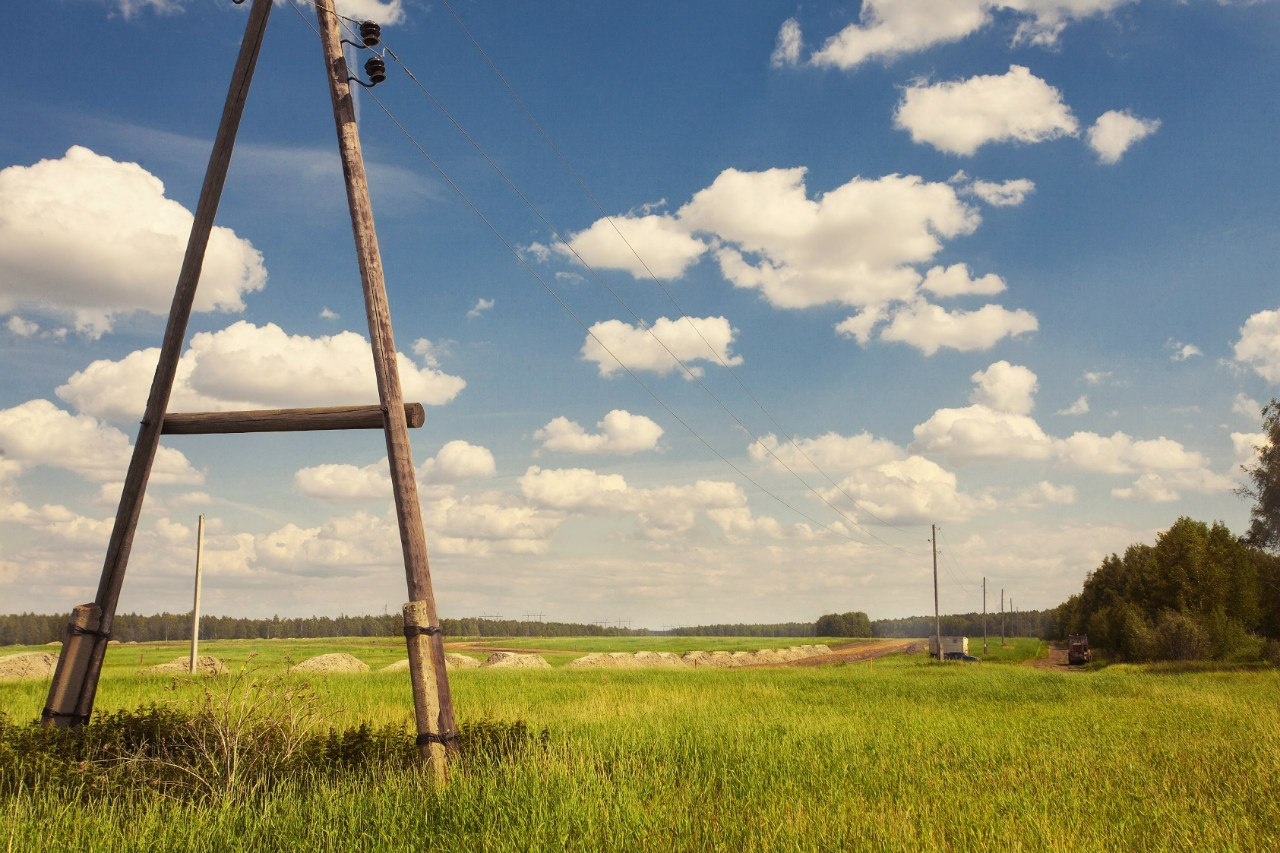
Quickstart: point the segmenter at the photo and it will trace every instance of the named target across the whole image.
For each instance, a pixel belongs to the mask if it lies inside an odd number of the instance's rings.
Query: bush
[[[286,779],[301,784],[341,774],[376,774],[422,767],[413,733],[402,725],[370,726],[367,722],[353,728],[318,730],[319,705],[309,688],[277,678],[259,682],[242,674],[225,687],[207,691],[194,711],[153,704],[135,710],[101,714],[91,725],[68,729],[44,727],[39,721],[16,725],[0,711],[0,801],[36,789],[86,799],[117,795],[170,797],[183,800],[220,801],[269,792]],[[456,766],[466,772],[518,760],[549,743],[549,731],[534,732],[523,721],[505,722],[483,720],[460,727]]]
[[[1185,661],[1205,660],[1211,656],[1212,648],[1208,634],[1196,620],[1188,614],[1170,610],[1161,611],[1156,621],[1152,634],[1152,645],[1153,657],[1162,660]]]

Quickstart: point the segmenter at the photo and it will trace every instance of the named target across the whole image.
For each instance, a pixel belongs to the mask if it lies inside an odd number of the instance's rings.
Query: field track
[[[908,639],[887,639],[869,643],[859,643],[835,649],[832,653],[790,662],[787,666],[819,666],[840,663],[868,661],[890,655],[914,651],[922,645],[921,641]]]
[[[1065,643],[1061,642],[1050,643],[1050,648],[1045,656],[1027,660],[1025,664],[1040,669],[1062,672],[1079,672],[1084,671],[1078,667],[1071,667],[1067,660],[1067,649]]]

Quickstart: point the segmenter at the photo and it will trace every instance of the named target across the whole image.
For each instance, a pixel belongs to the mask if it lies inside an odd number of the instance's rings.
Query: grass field
[[[712,670],[470,670],[451,675],[459,719],[522,720],[550,731],[550,746],[510,764],[458,772],[443,790],[413,772],[329,779],[259,797],[196,805],[138,793],[84,806],[31,791],[1,803],[0,846],[13,850],[727,850],[1280,850],[1280,674],[1275,669],[1170,673],[1125,666],[1069,675],[1016,664],[1039,651],[1035,640],[1018,640],[997,655],[1009,664],[932,664],[915,655],[831,667]],[[376,673],[311,679],[329,722],[409,722],[408,675]],[[172,660],[182,647],[114,646],[98,697],[99,710],[134,707],[149,701],[191,702],[202,688],[182,680],[138,677],[138,664]],[[331,651],[351,652],[376,668],[402,656],[400,641],[329,640],[202,644],[206,652],[260,667],[264,677],[288,660]],[[38,715],[46,684],[0,682],[0,709],[19,720]],[[566,651],[640,650],[615,640],[535,640],[529,646]],[[693,647],[752,649],[777,643],[744,637],[728,647],[704,639]],[[652,650],[679,650],[649,639]]]

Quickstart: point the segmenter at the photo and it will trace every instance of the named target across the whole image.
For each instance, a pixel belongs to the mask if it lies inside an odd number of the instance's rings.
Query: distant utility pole
[[[984,655],[988,654],[987,627],[986,598],[986,578],[983,576],[983,628],[984,638],[983,647]]]
[[[1005,643],[1005,619],[1004,590],[1002,587],[1001,594],[1001,646],[1003,647]]]
[[[943,660],[940,623],[938,591],[937,559],[936,536],[936,524],[932,524],[931,530],[934,599],[935,607],[935,631],[937,646],[937,653],[939,662]]]
[[[198,521],[193,608],[189,669],[191,674],[195,674],[197,669],[198,642],[199,632],[202,558],[204,539],[205,516],[200,513]]]

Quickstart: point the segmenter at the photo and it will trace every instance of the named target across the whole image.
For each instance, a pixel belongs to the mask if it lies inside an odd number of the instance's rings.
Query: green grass
[[[998,636],[988,637],[988,650],[984,653],[981,637],[969,637],[969,653],[982,659],[983,663],[1020,663],[1046,656],[1049,648],[1047,641],[1034,638],[1006,638],[1003,647]]]
[[[450,677],[460,720],[520,720],[551,731],[550,752],[482,771],[458,772],[443,791],[415,773],[395,772],[374,779],[332,778],[251,801],[201,806],[134,794],[85,806],[33,792],[0,804],[0,849],[159,850],[289,849],[324,850],[956,850],[1272,850],[1280,848],[1280,729],[1280,673],[1272,670],[1171,673],[1121,666],[1071,676],[1022,666],[939,666],[913,656],[834,667],[712,670],[461,670]],[[373,674],[312,680],[334,724],[407,722],[411,715],[407,674]],[[182,680],[138,678],[113,648],[99,694],[99,708],[133,707],[152,698],[187,702],[201,689]],[[0,707],[17,720],[34,716],[43,703],[45,686],[0,683]],[[387,663],[401,655],[399,645],[317,640],[319,650],[385,655]],[[246,643],[270,669],[284,660],[276,642]],[[1005,646],[1009,656],[1034,652],[1019,641]],[[747,637],[745,649],[765,645]]]

